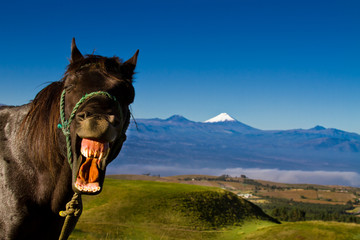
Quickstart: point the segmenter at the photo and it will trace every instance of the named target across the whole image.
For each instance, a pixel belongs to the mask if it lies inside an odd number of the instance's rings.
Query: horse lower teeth
[[[77,183],[75,183],[75,187],[79,190],[83,192],[93,192],[93,193],[97,192],[102,188],[99,186],[95,187],[83,185],[81,185]]]

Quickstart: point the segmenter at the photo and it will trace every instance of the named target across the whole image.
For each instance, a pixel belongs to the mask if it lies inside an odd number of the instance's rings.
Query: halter
[[[65,95],[66,91],[63,90],[60,101],[60,119],[61,123],[56,126],[61,129],[66,138],[67,152],[67,156],[70,167],[72,170],[72,153],[71,149],[70,128],[71,123],[74,118],[77,111],[81,104],[87,100],[92,97],[101,95],[106,97],[116,102],[119,110],[120,108],[120,104],[115,97],[106,92],[102,91],[98,91],[87,94],[80,99],[76,104],[72,111],[68,120],[65,119]],[[66,217],[65,221],[60,234],[59,240],[66,240],[74,229],[82,211],[82,202],[80,194],[74,193],[72,200],[66,204],[66,211],[60,211],[59,213],[61,217]]]
[[[92,92],[88,94],[86,94],[77,102],[72,111],[68,120],[65,119],[65,96],[66,90],[63,90],[62,95],[61,93],[60,108],[60,119],[61,123],[58,124],[57,127],[62,130],[62,131],[66,138],[67,152],[67,154],[68,162],[72,170],[72,155],[71,146],[70,131],[70,127],[72,120],[73,120],[78,109],[81,105],[83,103],[87,100],[92,97],[101,95],[106,97],[109,98],[117,103],[117,106],[120,110],[120,105],[119,103],[114,96],[110,95],[109,93],[104,91],[100,91]]]

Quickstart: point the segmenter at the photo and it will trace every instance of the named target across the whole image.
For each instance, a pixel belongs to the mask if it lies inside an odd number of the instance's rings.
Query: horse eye
[[[69,85],[64,86],[64,89],[67,91],[65,92],[70,92],[71,90],[74,86],[73,84],[69,84]]]

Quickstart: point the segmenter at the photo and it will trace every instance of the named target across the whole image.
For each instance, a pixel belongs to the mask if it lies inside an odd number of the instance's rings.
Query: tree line
[[[333,221],[353,223],[360,223],[360,218],[352,214],[347,213],[346,210],[349,210],[353,208],[352,204],[341,205],[319,204],[296,202],[291,200],[274,198],[266,198],[270,203],[258,204],[267,214],[281,221],[292,221],[290,222],[299,221],[316,220],[329,221]]]

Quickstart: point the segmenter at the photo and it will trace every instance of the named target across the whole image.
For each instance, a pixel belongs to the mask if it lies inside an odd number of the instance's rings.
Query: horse
[[[134,101],[135,91],[133,85],[133,77],[139,50],[129,59],[125,62],[116,56],[108,57],[93,54],[83,55],[72,38],[70,62],[64,74],[60,80],[51,83],[40,91],[30,103],[20,106],[0,106],[0,239],[58,239],[65,219],[59,215],[59,211],[63,209],[74,193],[93,195],[99,194],[103,188],[104,179],[107,165],[117,157],[126,138],[126,131],[129,125],[131,113],[128,106]]]

